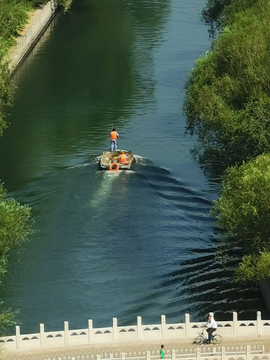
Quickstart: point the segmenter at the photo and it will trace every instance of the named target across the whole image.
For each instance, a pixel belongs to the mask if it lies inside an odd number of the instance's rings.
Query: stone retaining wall
[[[27,55],[32,48],[37,42],[55,15],[58,9],[58,5],[54,0],[50,0],[46,5],[35,11],[19,37],[17,38],[16,43],[10,50],[6,59],[9,63],[9,68],[12,74],[21,62]]]

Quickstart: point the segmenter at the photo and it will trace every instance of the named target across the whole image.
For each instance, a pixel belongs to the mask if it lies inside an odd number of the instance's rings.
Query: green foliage
[[[252,255],[244,256],[240,265],[236,272],[237,281],[250,281],[257,282],[261,280],[261,279],[265,279],[270,278],[270,252],[264,251],[257,255]]]
[[[8,260],[8,255],[11,250],[23,243],[33,231],[33,226],[30,219],[30,208],[27,206],[21,205],[11,198],[7,198],[5,188],[4,190],[3,184],[0,184],[0,285],[2,277],[6,271]],[[8,325],[13,324],[15,313],[9,309],[4,307],[3,303],[0,301],[0,332]]]
[[[3,336],[4,334],[5,329],[8,327],[16,325],[16,316],[18,313],[18,311],[11,310],[11,309],[6,307],[3,302],[0,301],[0,336]],[[0,353],[0,359],[1,357],[1,351]]]
[[[247,10],[252,9],[252,11],[256,11],[257,9],[261,9],[266,5],[267,0],[213,0],[208,0],[206,5],[202,12],[202,18],[205,23],[209,26],[209,33],[213,38],[218,32],[222,30],[227,26],[235,21],[235,17],[239,12],[243,12]]]
[[[220,199],[214,202],[213,212],[218,218],[218,223],[225,228],[229,235],[236,236],[243,240],[244,251],[248,254],[255,254],[256,256],[265,249],[270,251],[270,228],[268,225],[270,221],[270,154],[266,154],[257,157],[256,159],[239,167],[232,167],[228,169],[224,179]]]
[[[0,6],[1,10],[0,15],[0,38],[7,40],[12,36],[16,36],[18,32],[24,25],[28,17],[27,11],[31,10],[30,9],[29,3],[24,2],[16,0],[0,0]]]
[[[228,250],[222,252],[222,257],[230,252],[230,248],[240,247],[244,256],[236,273],[238,281],[256,281],[270,277],[270,155],[265,153],[270,152],[270,55],[270,35],[269,31],[270,5],[269,0],[208,0],[206,7],[202,13],[203,19],[210,27],[210,34],[215,35],[219,32],[218,38],[212,42],[211,51],[198,60],[189,77],[186,87],[187,92],[184,110],[187,116],[187,130],[198,135],[199,143],[194,151],[202,162],[216,157],[227,165],[238,164],[227,170],[223,183],[220,199],[214,203],[212,213],[218,216],[218,222],[227,232],[223,246],[228,246]]]
[[[187,128],[190,133],[196,133],[205,151],[214,151],[219,153],[227,164],[240,163],[244,160],[253,158],[266,151],[270,151],[270,120],[269,116],[270,102],[269,94],[270,78],[270,34],[269,30],[270,4],[267,0],[256,1],[261,4],[261,8],[249,8],[234,15],[235,22],[224,29],[219,38],[212,43],[212,49],[203,57],[197,60],[195,67],[191,72],[186,87],[186,99],[184,108],[187,118]]]
[[[20,243],[28,237],[31,232],[31,227],[29,223],[30,215],[30,207],[21,205],[13,199],[9,198],[6,198],[5,190],[4,190],[2,185],[0,185],[0,259],[2,256],[4,260],[7,253],[16,245]]]

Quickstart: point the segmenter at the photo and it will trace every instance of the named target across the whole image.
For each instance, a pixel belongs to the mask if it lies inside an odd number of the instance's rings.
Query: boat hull
[[[132,165],[134,162],[134,157],[132,152],[131,151],[123,150],[118,150],[114,152],[108,151],[107,151],[102,154],[99,163],[99,168],[102,170],[110,170],[110,166],[114,163],[117,163],[119,166],[119,170],[127,170],[131,169]],[[121,153],[123,153],[124,152],[128,157],[129,163],[127,164],[122,164],[117,161],[117,160]]]

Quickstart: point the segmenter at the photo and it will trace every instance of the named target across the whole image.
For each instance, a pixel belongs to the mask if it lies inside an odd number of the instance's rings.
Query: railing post
[[[172,349],[172,355],[171,359],[174,360],[176,360],[176,353],[175,349]]]
[[[167,334],[166,331],[166,317],[165,315],[161,315],[161,339],[165,339]]]
[[[249,345],[247,345],[246,352],[246,360],[251,360],[251,346]]]
[[[88,343],[91,344],[92,340],[92,336],[93,324],[93,320],[89,319],[88,322]]]
[[[197,348],[196,351],[196,360],[200,360],[201,355],[201,351],[200,348]]]
[[[64,345],[67,346],[69,342],[68,335],[69,337],[69,325],[68,321],[64,321]]]
[[[221,351],[221,360],[226,360],[226,357],[225,346],[222,346]]]
[[[117,318],[114,317],[113,320],[113,340],[114,342],[118,340],[118,333],[117,322]]]
[[[45,336],[44,331],[44,324],[41,323],[40,326],[40,347],[43,347],[44,345]]]
[[[137,316],[137,338],[138,340],[142,340],[143,338],[142,324],[142,320],[141,316]]]
[[[16,349],[20,349],[21,347],[21,343],[20,330],[20,326],[16,326],[15,328],[16,332]]]
[[[237,312],[233,312],[233,335],[238,335],[238,319]]]
[[[150,352],[148,349],[147,353],[146,360],[151,360]]]
[[[260,337],[263,331],[262,321],[261,316],[261,312],[259,311],[257,311],[257,333],[259,336]]]
[[[190,316],[189,314],[185,314],[185,337],[189,337],[190,335]]]

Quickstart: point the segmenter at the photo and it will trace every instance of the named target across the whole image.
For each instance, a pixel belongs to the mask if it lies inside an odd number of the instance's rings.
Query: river
[[[21,333],[38,331],[39,323],[45,323],[45,330],[60,330],[64,320],[70,321],[70,329],[87,327],[87,319],[93,319],[95,327],[110,326],[112,317],[117,317],[120,325],[136,324],[136,316],[141,315],[144,323],[159,323],[161,314],[166,314],[168,322],[184,321],[184,313],[190,313],[192,320],[203,320],[209,311],[215,311],[216,320],[232,319],[232,311],[238,311],[240,319],[255,319],[257,310],[268,316],[258,288],[234,283],[232,276],[237,257],[230,258],[225,267],[214,258],[221,236],[213,218],[209,214],[212,201],[217,198],[220,184],[215,172],[205,171],[194,162],[190,153],[195,140],[185,133],[185,118],[182,111],[185,81],[197,58],[210,48],[207,29],[200,19],[200,13],[206,0],[74,0],[69,12],[57,16],[32,52],[16,73],[14,81],[17,88],[13,107],[8,109],[10,126],[0,140],[1,162],[0,177],[13,198],[32,207],[36,232],[20,251],[12,251],[9,271],[4,280],[2,296],[6,303],[20,311]],[[109,133],[113,125],[119,133],[119,147],[132,150],[136,154],[137,162],[132,171],[112,173],[98,171],[97,158],[109,145]]]

